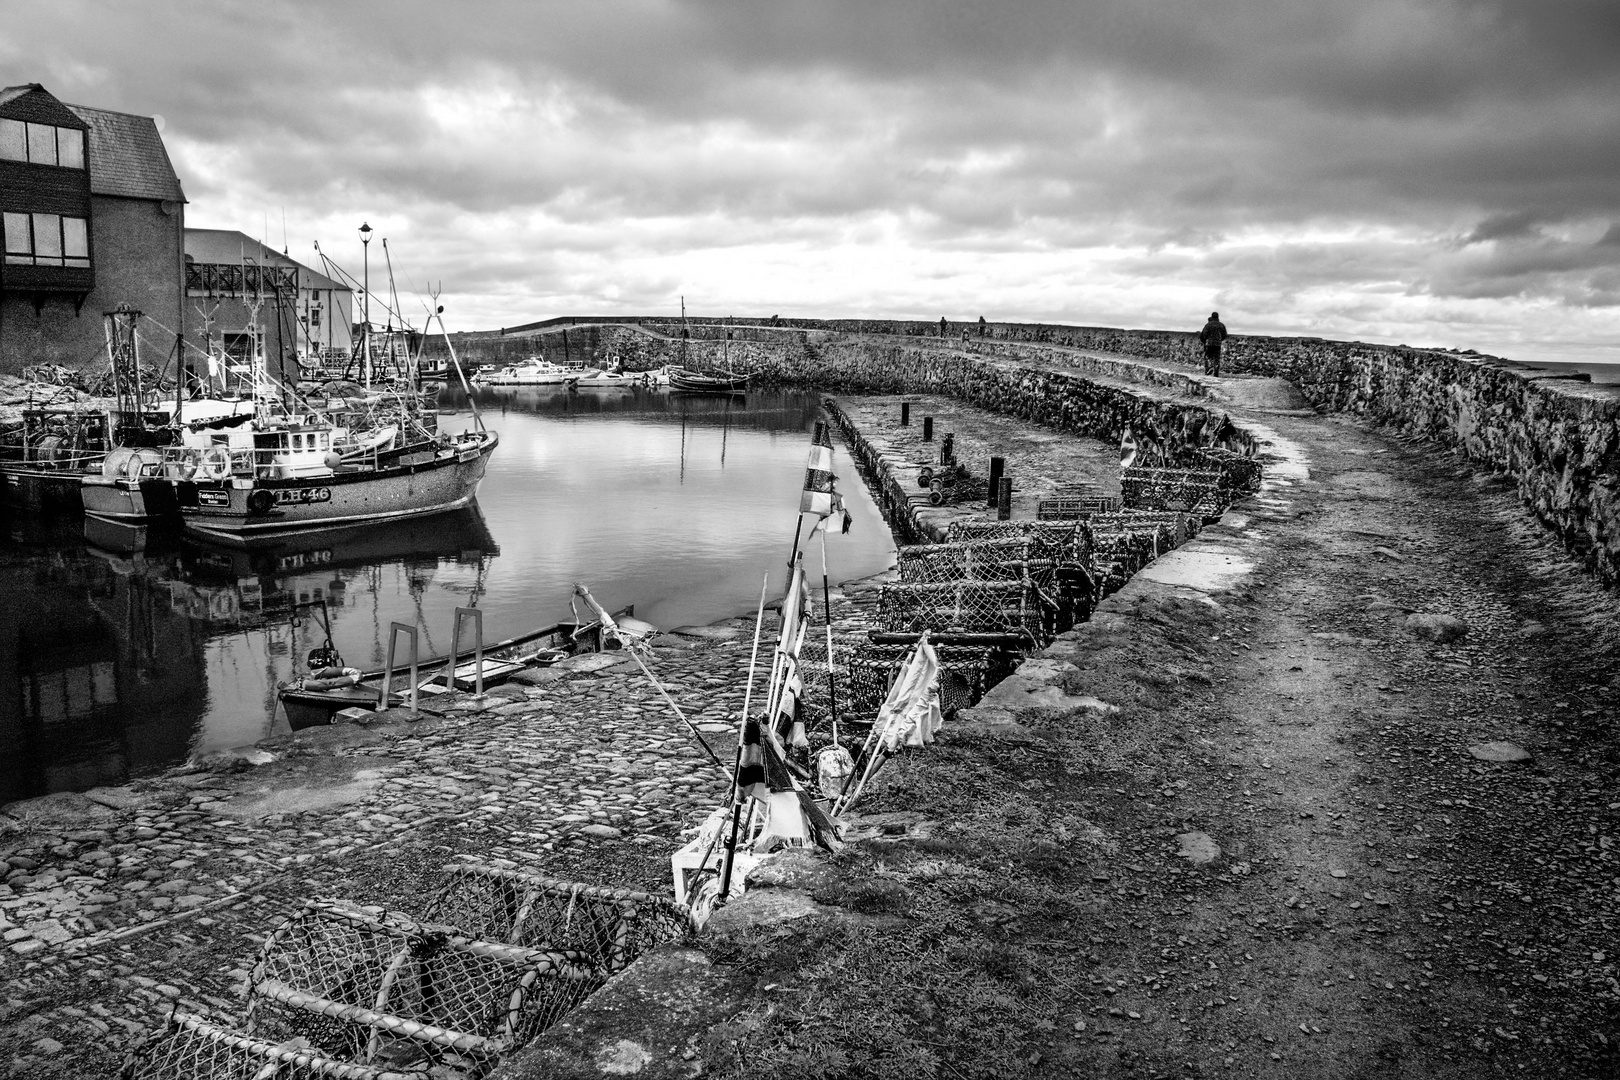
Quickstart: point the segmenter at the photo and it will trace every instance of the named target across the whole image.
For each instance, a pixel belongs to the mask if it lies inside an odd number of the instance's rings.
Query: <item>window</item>
[[[32,246],[30,228],[30,216],[26,214],[6,212],[3,216],[5,261],[10,264],[32,265]]]
[[[0,159],[20,161],[27,161],[26,124],[22,121],[0,118]]]
[[[318,305],[311,308],[309,314],[309,326],[318,330],[321,324],[321,309]]]
[[[7,212],[3,214],[5,260],[7,264],[86,268],[90,266],[87,219],[51,214],[30,214]]]
[[[0,159],[55,165],[78,169],[84,168],[85,152],[85,132],[74,129],[0,118]]]
[[[58,162],[61,166],[78,169],[84,168],[84,132],[67,128],[56,128]]]
[[[27,129],[29,162],[34,163],[56,165],[57,161],[56,128],[50,125],[28,123]]]

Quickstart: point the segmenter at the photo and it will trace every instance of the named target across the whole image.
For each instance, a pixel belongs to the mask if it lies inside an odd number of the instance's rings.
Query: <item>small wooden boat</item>
[[[293,731],[333,723],[338,713],[353,707],[376,711],[383,703],[384,669],[361,672],[343,667],[341,659],[329,645],[313,651],[309,659],[311,674],[279,688],[278,699]],[[587,622],[562,621],[483,647],[483,685],[487,690],[526,669],[549,666],[572,655],[616,649],[620,643],[602,634],[602,620]],[[418,662],[418,695],[431,697],[453,689],[474,690],[478,673],[477,649],[465,649],[452,658],[443,655]],[[388,688],[392,704],[410,692],[409,662],[403,671],[396,667],[393,682]],[[615,615],[631,616],[634,607],[628,607]]]
[[[750,373],[702,373],[679,367],[670,367],[668,371],[669,385],[672,391],[687,393],[730,394],[745,391],[752,376]]]

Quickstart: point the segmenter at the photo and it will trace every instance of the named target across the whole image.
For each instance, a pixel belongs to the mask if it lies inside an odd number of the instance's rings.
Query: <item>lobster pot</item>
[[[1088,518],[1093,515],[1116,512],[1120,505],[1120,500],[1114,496],[1091,495],[1063,496],[1039,500],[1037,504],[1037,520],[1043,522],[1060,522]]]
[[[999,521],[953,522],[947,531],[945,543],[977,543],[1014,539],[1028,541],[1025,559],[1034,560],[1050,559],[1058,563],[1076,563],[1085,566],[1089,561],[1092,547],[1088,523],[1082,520],[1064,520],[1043,523],[1024,521]]]
[[[1222,487],[1229,493],[1251,492],[1259,489],[1262,478],[1262,466],[1257,460],[1231,450],[1217,447],[1207,447],[1188,450],[1181,457],[1184,464],[1197,469],[1215,471],[1222,474]]]
[[[1057,563],[1051,558],[1031,560],[1029,556],[1030,542],[1028,537],[900,547],[898,553],[898,567],[901,581],[919,583],[964,580],[998,581],[1050,580]]]
[[[925,630],[940,632],[993,632],[1020,635],[1034,642],[1042,637],[1045,621],[1045,613],[1036,591],[1019,582],[963,581],[929,584],[902,583],[887,585],[882,588],[879,616],[880,626],[884,631],[918,633]]]
[[[1017,654],[995,646],[937,645],[933,646],[939,661],[941,708],[947,716],[977,703],[987,690],[1015,668],[1019,658]],[[848,661],[848,711],[851,716],[875,718],[913,645],[867,643],[861,646]]]
[[[578,953],[532,950],[471,939],[445,926],[421,924],[397,914],[326,901],[312,901],[270,935],[251,979],[248,1003],[249,1033],[276,1043],[301,1037],[331,1056],[371,1063],[389,1045],[404,1041],[440,1061],[477,1077],[492,1068],[504,1054],[554,1023],[604,982],[605,974]]]
[[[128,1057],[119,1075],[121,1080],[260,1080],[271,1077],[282,1080],[429,1080],[427,1071],[389,1069],[339,1061],[307,1049],[277,1047],[275,1043],[247,1036],[198,1016],[176,1009],[161,1028],[146,1040]]]
[[[1156,539],[1155,556],[1167,552],[1196,537],[1203,526],[1202,519],[1190,514],[1171,511],[1162,512],[1148,511],[1123,511],[1116,514],[1096,516],[1091,521],[1097,531],[1120,531],[1152,533]]]
[[[1232,493],[1223,485],[1223,474],[1218,471],[1172,468],[1129,467],[1123,470],[1121,478],[1122,504],[1128,510],[1172,510],[1192,513],[1206,518],[1218,516],[1231,501]]]
[[[449,922],[482,939],[529,949],[576,954],[607,975],[624,969],[642,953],[658,945],[684,937],[692,928],[688,910],[669,899],[641,892],[590,885],[537,875],[516,869],[462,861],[445,867],[445,884],[430,905],[429,918]]]

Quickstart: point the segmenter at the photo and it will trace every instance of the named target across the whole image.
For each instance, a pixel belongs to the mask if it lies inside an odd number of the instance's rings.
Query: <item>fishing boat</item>
[[[733,394],[745,391],[752,376],[748,373],[705,373],[692,371],[685,368],[672,366],[668,370],[669,387],[674,392],[704,394]]]
[[[15,507],[37,513],[79,513],[83,507],[81,488],[84,477],[98,470],[111,445],[108,435],[112,423],[108,411],[78,406],[56,406],[23,409],[19,423],[4,433],[0,448],[0,480],[3,484],[5,501]]]
[[[318,421],[252,431],[253,449],[236,453],[219,445],[182,464],[192,475],[174,484],[183,527],[220,541],[240,543],[284,531],[326,529],[427,515],[471,504],[499,438],[494,431],[480,430],[410,442],[393,448],[341,453],[338,436],[343,430]]]
[[[627,374],[621,371],[589,370],[580,375],[572,384],[579,388],[607,388],[630,389],[645,386],[646,382],[640,374]]]
[[[493,372],[480,371],[474,375],[473,382],[483,385],[561,385],[581,377],[587,370],[582,362],[556,363],[537,357],[531,357],[519,363],[505,366]]]
[[[561,621],[485,646],[419,661],[417,694],[432,696],[454,689],[474,690],[481,670],[483,687],[493,687],[526,669],[549,666],[574,655],[612,650],[621,647],[616,637],[604,634],[602,619],[587,621]],[[307,659],[309,674],[279,688],[277,697],[293,731],[332,723],[346,709],[378,710],[411,691],[409,663],[402,672],[397,666],[390,683],[385,668],[364,672],[345,667],[331,643],[329,628],[325,645],[312,651]],[[615,619],[632,615],[633,606],[615,614]],[[387,681],[388,701],[383,699]]]

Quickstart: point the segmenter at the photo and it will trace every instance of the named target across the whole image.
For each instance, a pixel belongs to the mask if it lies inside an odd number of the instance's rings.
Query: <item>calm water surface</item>
[[[86,542],[82,522],[44,524],[11,518],[0,551],[0,734],[0,801],[121,781],[204,752],[245,744],[286,728],[275,707],[274,689],[326,635],[318,615],[292,616],[294,604],[325,599],[334,643],[353,667],[381,667],[391,621],[419,626],[424,653],[446,651],[455,606],[481,608],[486,642],[569,617],[571,583],[582,580],[610,610],[633,604],[637,616],[665,629],[754,611],[766,572],[774,598],[784,584],[811,427],[820,410],[814,394],[755,392],[734,398],[687,397],[649,390],[558,391],[517,387],[475,391],[485,422],[502,435],[474,511],[324,536],[245,554],[177,539],[150,538],[144,550],[116,552]],[[867,576],[893,565],[893,541],[840,444],[834,455],[854,527],[827,544],[832,581]],[[440,426],[457,431],[471,424],[465,397],[448,398]],[[819,577],[819,546],[810,565]]]

